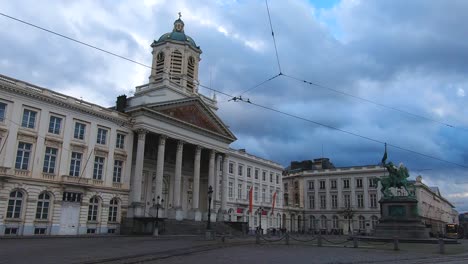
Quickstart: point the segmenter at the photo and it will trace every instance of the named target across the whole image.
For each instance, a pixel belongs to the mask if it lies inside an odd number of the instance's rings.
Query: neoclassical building
[[[115,107],[107,108],[5,76],[0,75],[0,235],[27,235],[38,234],[67,235],[97,233],[142,232],[146,228],[143,224],[156,216],[168,219],[202,221],[208,218],[208,188],[212,185],[213,191],[211,221],[248,221],[253,229],[256,224],[257,214],[263,214],[262,225],[265,228],[278,226],[281,202],[277,202],[273,211],[272,195],[279,196],[282,188],[281,165],[228,147],[236,138],[229,128],[216,114],[218,108],[216,98],[209,98],[199,93],[197,87],[201,49],[184,31],[184,23],[180,18],[175,21],[173,30],[152,43],[152,69],[148,83],[137,87],[133,97],[119,96]],[[254,212],[248,213],[248,189],[251,185],[255,191]],[[162,204],[156,213],[156,203]]]
[[[385,168],[377,165],[342,167],[336,167],[326,158],[320,158],[312,161],[294,162],[286,169],[283,179],[284,189],[283,215],[285,227],[292,231],[307,232],[323,232],[337,234],[346,234],[350,231],[365,234],[371,234],[380,217],[380,210],[379,201],[381,197],[381,193],[378,189],[377,179],[385,175]]]

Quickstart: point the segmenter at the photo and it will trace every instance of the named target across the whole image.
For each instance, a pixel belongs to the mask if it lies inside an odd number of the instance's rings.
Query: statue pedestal
[[[382,198],[379,202],[381,206],[381,218],[376,227],[375,234],[376,237],[385,237],[392,238],[390,237],[407,238],[416,238],[420,239],[429,238],[429,231],[422,223],[418,214],[416,197],[397,196],[395,197],[388,197]]]

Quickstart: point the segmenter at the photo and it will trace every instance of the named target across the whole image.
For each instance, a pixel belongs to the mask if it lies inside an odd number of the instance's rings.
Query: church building
[[[262,228],[279,228],[281,224],[282,166],[274,162],[248,154],[243,150],[232,150],[229,145],[237,139],[229,128],[216,114],[218,107],[216,98],[202,95],[198,90],[198,72],[202,51],[192,38],[185,34],[184,22],[180,18],[175,21],[173,30],[152,43],[152,68],[148,83],[137,87],[132,97],[118,96],[115,107],[107,108],[0,74],[0,235],[69,235],[115,233],[144,233],[148,225],[155,217],[183,221],[207,221],[208,207],[212,208],[210,221],[246,222],[253,230],[262,219]],[[208,190],[213,189],[211,205],[208,205]],[[253,211],[248,210],[252,199]]]

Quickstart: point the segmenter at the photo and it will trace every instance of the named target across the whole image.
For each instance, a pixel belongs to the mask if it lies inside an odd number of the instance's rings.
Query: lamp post
[[[207,230],[211,230],[211,205],[213,189],[211,185],[210,185],[208,189],[208,213],[207,226]]]
[[[153,234],[153,236],[159,236],[159,230],[158,223],[159,219],[158,214],[159,216],[159,209],[161,208],[161,204],[165,201],[162,199],[160,201],[160,196],[157,196],[157,200],[155,201],[154,197],[153,200],[153,206],[156,207],[156,217],[155,226]]]
[[[350,206],[349,203],[346,208],[345,208],[342,213],[346,218],[347,216],[348,222],[348,234],[352,233],[351,232],[351,220],[354,214],[354,212]]]
[[[257,213],[259,214],[259,224],[258,228],[259,232],[262,232],[262,228],[261,223],[262,225],[261,216],[262,218],[263,209],[264,208],[260,207],[257,209]]]

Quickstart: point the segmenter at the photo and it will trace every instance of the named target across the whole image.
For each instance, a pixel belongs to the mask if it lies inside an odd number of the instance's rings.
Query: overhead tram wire
[[[468,128],[459,127],[431,118],[421,115],[412,113],[395,107],[390,106],[380,103],[358,96],[335,89],[313,82],[295,77],[288,74],[283,74],[285,77],[301,82],[314,86],[324,89],[326,89],[341,95],[348,96],[353,98],[359,100],[384,108],[399,112],[414,117],[422,119],[440,124],[451,128],[463,130],[468,132]]]
[[[216,89],[203,85],[196,80],[191,79],[188,81],[196,81],[199,86],[226,96],[230,97],[232,101],[240,101],[246,103],[287,116],[304,121],[308,122],[334,130],[374,142],[375,143],[385,144],[385,142],[345,130],[341,129],[315,121],[279,110],[271,107],[265,106],[251,102],[249,99],[245,100],[240,96],[234,96]],[[83,42],[52,31],[4,14],[0,12],[0,16],[1,15],[14,20],[36,28],[72,41],[108,54],[139,65],[145,67],[152,69],[152,67],[136,61],[114,53],[108,51]],[[446,160],[405,148],[389,143],[387,145],[398,149],[422,156],[443,162],[465,168],[468,168],[468,166]],[[181,86],[176,82],[171,81],[171,83]],[[17,125],[17,123],[10,119],[11,122]],[[178,76],[182,79],[186,76]]]
[[[273,40],[276,56],[279,71],[279,75],[283,74],[282,73],[281,65],[280,63],[277,46],[274,32],[271,20],[271,17],[268,4],[268,0],[265,0],[265,2],[267,10],[269,22],[270,27]]]

